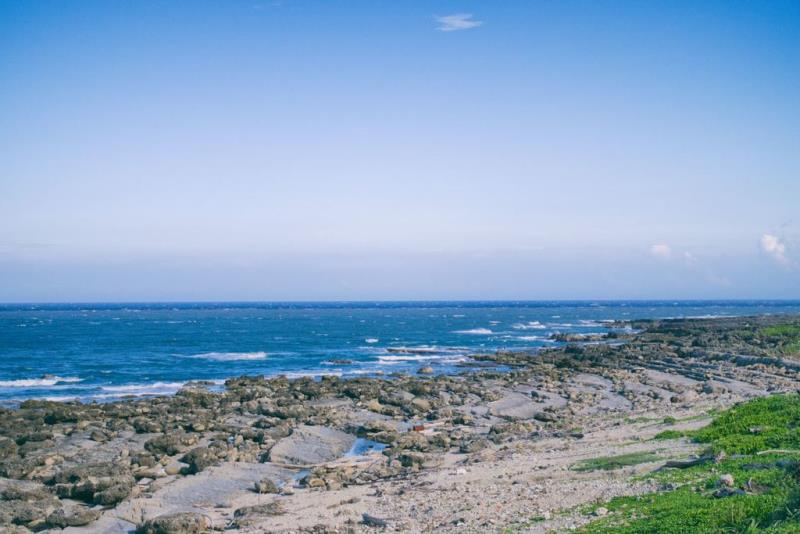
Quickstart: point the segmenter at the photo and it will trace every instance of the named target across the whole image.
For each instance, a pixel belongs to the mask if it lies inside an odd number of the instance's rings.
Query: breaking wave
[[[264,360],[267,356],[267,352],[210,352],[191,356],[191,358],[198,359],[203,359],[220,362],[233,361],[245,361]]]
[[[453,332],[459,334],[482,335],[490,335],[494,333],[492,330],[485,328],[473,328],[475,329],[459,330]]]
[[[83,379],[75,377],[45,376],[35,379],[21,379],[0,381],[0,387],[7,388],[19,388],[42,387],[47,387],[59,384],[74,383],[82,381]]]

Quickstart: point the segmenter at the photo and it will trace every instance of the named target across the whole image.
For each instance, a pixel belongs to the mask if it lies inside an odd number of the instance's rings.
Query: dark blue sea
[[[346,376],[415,372],[423,364],[442,372],[457,369],[470,353],[500,349],[534,349],[555,344],[549,337],[554,332],[592,333],[605,331],[604,321],[619,319],[746,315],[800,312],[800,301],[641,301],[559,302],[443,302],[104,304],[0,305],[0,404],[11,404],[28,398],[73,399],[105,401],[128,395],[155,395],[175,393],[187,380],[211,380],[220,386],[226,378],[243,374],[303,376],[341,375]]]

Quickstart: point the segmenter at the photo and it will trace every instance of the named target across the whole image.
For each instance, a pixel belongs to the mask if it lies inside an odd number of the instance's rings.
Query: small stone
[[[598,517],[603,517],[607,515],[608,515],[609,511],[607,508],[603,507],[598,507],[598,508],[594,510],[594,515]]]
[[[307,486],[310,488],[325,488],[326,486],[325,482],[323,479],[317,478],[310,478],[307,482]]]
[[[728,487],[733,487],[734,483],[734,477],[730,474],[724,474],[720,476],[719,480],[719,484]]]
[[[256,493],[262,494],[266,494],[268,493],[272,494],[279,493],[279,490],[276,484],[269,478],[265,478],[260,481],[255,483],[255,489]]]
[[[211,527],[209,520],[203,515],[191,512],[182,512],[162,515],[147,521],[139,527],[139,532],[146,534],[189,534],[205,532]]]

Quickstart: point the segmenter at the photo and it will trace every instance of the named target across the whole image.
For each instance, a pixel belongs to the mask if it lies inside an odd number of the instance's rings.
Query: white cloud
[[[659,259],[665,260],[669,260],[672,256],[672,250],[670,246],[666,244],[655,244],[650,247],[650,254],[655,257]]]
[[[466,13],[460,13],[437,17],[436,20],[439,24],[437,30],[447,32],[471,29],[479,26],[483,24],[483,22],[478,20],[474,20],[472,14]]]
[[[779,263],[783,265],[789,265],[789,260],[786,255],[786,246],[777,236],[770,234],[763,234],[760,241],[761,249]]]

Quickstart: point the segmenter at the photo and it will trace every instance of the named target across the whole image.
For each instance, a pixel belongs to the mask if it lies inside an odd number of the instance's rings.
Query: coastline
[[[219,386],[228,378],[245,375],[290,376],[352,375],[373,376],[397,372],[415,373],[420,365],[431,365],[437,373],[456,373],[471,354],[501,350],[530,351],[562,344],[557,337],[606,332],[610,321],[705,315],[738,316],[772,313],[800,313],[800,301],[692,301],[534,302],[318,303],[255,303],[48,305],[0,307],[0,353],[5,364],[0,371],[0,405],[13,405],[30,398],[73,399],[105,402],[129,395],[148,397],[174,393],[190,381],[215,381]]]
[[[358,532],[380,528],[408,532],[492,532],[507,529],[530,532],[578,527],[595,519],[580,507],[616,496],[658,491],[652,481],[631,477],[700,451],[700,446],[685,439],[652,440],[660,431],[695,429],[709,423],[712,413],[744,400],[797,389],[800,363],[779,345],[759,337],[758,332],[777,324],[800,325],[800,315],[771,315],[752,317],[625,321],[632,333],[620,332],[610,339],[564,339],[567,345],[532,353],[507,351],[471,355],[474,368],[459,374],[432,374],[422,365],[417,375],[347,378],[324,376],[319,379],[244,377],[227,380],[224,391],[209,391],[200,383],[190,384],[173,396],[90,404],[26,401],[19,408],[0,410],[0,489],[6,499],[0,504],[0,522],[11,531],[129,532],[137,529],[179,533],[224,528],[246,532]],[[612,471],[581,471],[581,460],[635,453],[648,460]],[[357,438],[362,449],[351,454]]]

